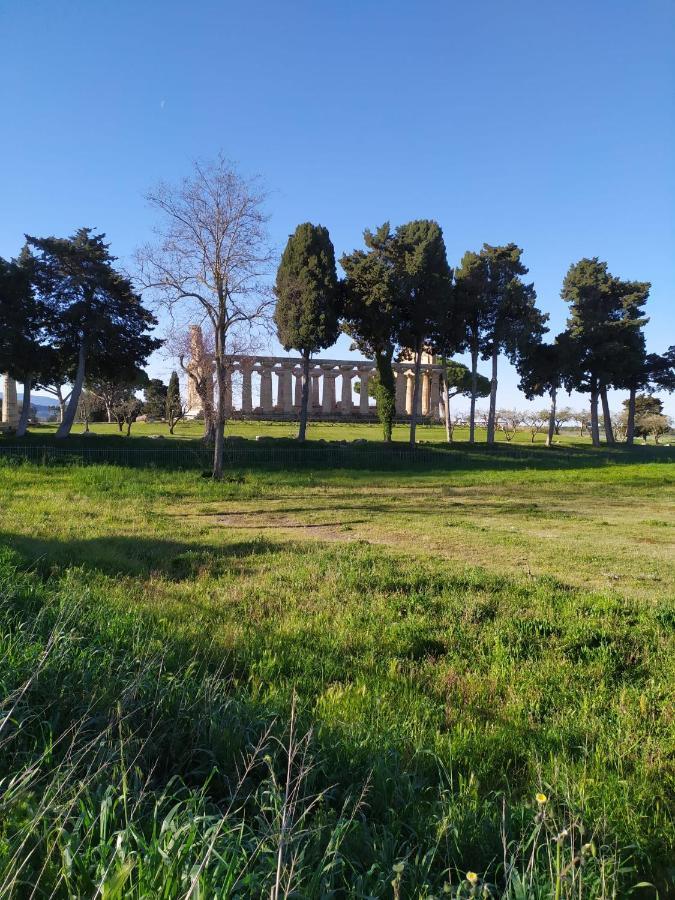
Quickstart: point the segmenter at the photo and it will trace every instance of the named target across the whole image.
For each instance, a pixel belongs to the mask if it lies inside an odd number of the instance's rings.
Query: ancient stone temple
[[[263,355],[233,355],[230,359],[227,375],[228,393],[228,415],[245,418],[272,418],[295,419],[300,411],[302,384],[302,359],[298,357],[274,357]],[[369,396],[369,382],[376,370],[375,362],[365,360],[344,360],[316,359],[310,366],[309,412],[314,420],[335,420],[346,418],[359,420],[376,419],[376,403]],[[421,373],[421,389],[418,396],[418,415],[433,421],[439,420],[440,387],[442,367],[425,353]],[[396,417],[402,419],[411,416],[414,390],[413,362],[400,362],[393,365],[395,376]],[[191,356],[187,368],[199,374],[209,373],[210,396],[213,397],[213,357],[205,351],[201,329],[193,325],[190,332]],[[188,378],[188,417],[197,417],[204,411],[193,378]],[[354,386],[357,382],[359,386],[358,396],[354,397]]]
[[[15,380],[5,373],[2,377],[2,387],[3,391],[2,402],[2,416],[0,423],[4,430],[17,428],[19,420],[19,412],[17,398],[17,389]]]

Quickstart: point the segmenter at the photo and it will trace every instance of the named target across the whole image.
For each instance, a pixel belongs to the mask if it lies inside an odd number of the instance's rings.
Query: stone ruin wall
[[[265,355],[233,355],[227,370],[228,400],[228,415],[256,418],[274,417],[283,418],[296,418],[301,407],[302,376],[302,359],[298,357],[273,357]],[[310,363],[310,383],[309,410],[314,419],[332,420],[344,417],[363,420],[375,418],[377,411],[368,394],[368,384],[376,369],[375,362],[364,360],[340,360],[318,359]],[[436,421],[441,419],[441,366],[428,354],[423,354],[420,389],[418,400],[418,415]],[[414,379],[413,362],[393,363],[395,378],[396,417],[403,418],[412,414]],[[207,373],[210,392],[213,397],[213,356],[205,351],[201,330],[197,325],[190,328],[191,358],[186,367],[202,377]],[[202,414],[202,405],[192,378],[188,377],[187,403],[188,417],[195,418]],[[233,401],[232,380],[235,374],[242,384],[238,404]],[[360,388],[358,400],[354,401],[352,388],[354,379],[359,379]],[[258,404],[254,406],[253,377],[258,381]]]

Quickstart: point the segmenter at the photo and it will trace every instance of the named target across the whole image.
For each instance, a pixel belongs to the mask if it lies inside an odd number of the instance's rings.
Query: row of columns
[[[233,409],[232,374],[237,371],[241,377],[241,410],[243,414],[276,412],[290,415],[300,409],[302,392],[302,369],[294,360],[264,361],[244,358],[233,362],[227,375],[228,408]],[[309,372],[309,408],[328,416],[337,414],[345,416],[355,415],[368,416],[371,411],[368,391],[370,378],[374,373],[374,366],[333,363],[329,364],[313,364]],[[440,367],[430,366],[421,372],[421,388],[418,394],[418,415],[439,418],[440,386]],[[395,366],[395,402],[397,415],[408,415],[412,413],[415,381],[414,372],[402,363]],[[253,408],[252,373],[259,375],[259,407]],[[353,403],[352,380],[359,377],[360,393],[358,404]],[[336,379],[341,378],[340,401],[337,400]],[[277,381],[276,404],[273,395],[273,375]]]
[[[2,416],[0,423],[8,426],[12,428],[16,428],[19,421],[19,411],[18,406],[16,381],[7,374],[2,375],[3,386],[2,409]]]

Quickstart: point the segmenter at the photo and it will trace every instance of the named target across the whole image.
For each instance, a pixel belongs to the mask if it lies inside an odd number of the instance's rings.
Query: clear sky
[[[143,195],[158,179],[176,180],[188,172],[193,158],[209,159],[222,150],[246,174],[260,174],[270,190],[271,239],[279,250],[297,223],[308,220],[328,226],[338,254],[360,245],[363,227],[435,217],[443,227],[450,263],[484,243],[518,242],[553,331],[563,327],[567,309],[558,295],[567,266],[583,256],[600,256],[616,275],[653,282],[647,336],[650,350],[661,351],[675,341],[675,7],[673,0],[407,0],[231,0],[113,0],[0,0],[0,98],[2,102],[0,255],[15,255],[26,233],[64,235],[85,224],[107,232],[113,251],[128,265],[135,247],[149,239],[153,218]],[[503,363],[498,405],[526,405],[515,389],[516,375]],[[150,366],[154,374],[167,375],[171,363],[159,357]],[[330,355],[347,352],[345,338]],[[667,410],[675,415],[675,402],[666,398]]]

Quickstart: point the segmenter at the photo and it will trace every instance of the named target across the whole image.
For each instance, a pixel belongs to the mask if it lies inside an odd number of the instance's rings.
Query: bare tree
[[[162,216],[162,222],[156,232],[156,243],[142,248],[137,255],[140,282],[144,289],[151,290],[174,317],[177,313],[184,320],[197,317],[209,324],[212,335],[216,388],[213,478],[222,478],[224,430],[229,408],[228,373],[232,334],[245,329],[254,329],[268,318],[273,299],[266,281],[272,257],[266,228],[267,218],[263,209],[266,197],[255,180],[244,180],[223,156],[219,156],[212,164],[194,164],[192,175],[175,186],[161,184],[147,196],[148,201]]]
[[[528,412],[522,418],[523,423],[529,428],[531,435],[531,442],[534,443],[536,435],[543,429],[549,419],[549,410],[539,410]]]
[[[495,418],[499,430],[504,434],[505,439],[510,443],[523,421],[523,413],[517,410],[512,410],[505,409],[496,411]]]

